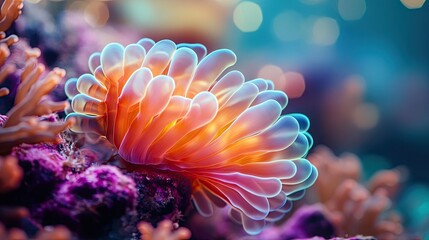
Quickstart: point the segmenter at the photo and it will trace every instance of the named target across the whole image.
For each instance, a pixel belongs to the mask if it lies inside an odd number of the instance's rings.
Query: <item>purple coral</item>
[[[285,240],[289,239],[306,238],[317,236],[327,238],[331,238],[335,236],[335,228],[333,224],[329,221],[323,212],[322,207],[318,205],[312,205],[310,206],[304,206],[298,209],[290,219],[286,223],[280,232],[281,237],[279,238]]]
[[[146,169],[140,169],[128,174],[136,183],[138,191],[138,200],[137,211],[139,220],[148,222],[155,224],[162,220],[167,219],[177,222],[181,217],[183,212],[189,204],[191,195],[192,188],[190,180],[182,176],[171,173],[163,172],[159,171],[155,172]]]
[[[18,163],[24,173],[22,181],[19,187],[3,196],[1,198],[0,202],[15,205],[23,205],[28,206],[39,203],[47,199],[51,194],[58,184],[65,180],[65,176],[62,170],[62,165],[64,161],[63,156],[58,153],[55,146],[47,144],[41,144],[35,145],[23,144],[14,149],[13,155],[18,159]]]
[[[136,202],[137,194],[134,181],[130,178],[122,174],[119,169],[113,166],[99,166],[95,167],[91,167],[82,173],[71,177],[68,181],[61,185],[57,192],[54,195],[54,199],[44,204],[35,214],[35,218],[40,221],[43,225],[58,224],[63,224],[83,236],[92,237],[108,234],[112,227],[112,224],[116,224],[125,214],[130,212],[134,209]]]

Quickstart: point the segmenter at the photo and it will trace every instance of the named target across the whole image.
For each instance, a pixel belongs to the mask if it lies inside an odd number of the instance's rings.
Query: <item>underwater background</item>
[[[316,237],[324,238],[391,239],[429,239],[429,177],[427,170],[429,155],[429,37],[429,7],[425,0],[151,0],[84,1],[64,0],[3,0],[2,4],[0,30],[5,32],[0,41],[0,161],[0,239],[229,239],[302,239]],[[152,120],[171,108],[153,100],[171,98],[179,104],[200,104],[206,111],[196,112],[183,128]],[[247,88],[237,103],[254,93],[256,101],[239,111],[250,113],[235,125],[217,116],[231,116],[230,122],[239,118],[227,106],[236,109],[235,102],[226,100],[238,89]],[[112,112],[121,112],[120,96],[128,96],[132,104],[126,110],[130,117],[113,126],[101,119],[110,119]],[[153,82],[152,94],[140,94],[126,85],[127,81],[140,87]],[[129,92],[111,94],[114,81]],[[233,86],[218,84],[227,76],[238,83]],[[188,93],[177,81],[189,77]],[[141,138],[133,124],[134,118],[140,120]],[[213,85],[198,82],[199,78],[212,80]],[[252,116],[248,108],[260,106]],[[273,117],[272,121],[254,127],[264,120]],[[197,69],[193,80],[189,68]],[[211,154],[215,155],[204,163],[202,159]],[[267,164],[246,165],[248,161]],[[158,56],[158,52],[168,56],[168,60]],[[219,108],[211,104],[217,100]]]

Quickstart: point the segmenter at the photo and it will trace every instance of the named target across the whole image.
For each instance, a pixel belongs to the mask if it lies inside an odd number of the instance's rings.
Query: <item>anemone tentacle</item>
[[[303,192],[314,183],[317,176],[317,169],[304,158],[312,144],[311,136],[307,132],[310,121],[302,114],[280,115],[288,102],[287,94],[274,90],[273,81],[262,79],[247,81],[239,71],[224,72],[237,61],[233,51],[223,49],[208,53],[204,46],[199,44],[176,44],[168,39],[156,42],[149,39],[142,39],[138,43],[125,46],[115,43],[109,44],[99,53],[94,53],[89,60],[90,74],[83,75],[77,79],[70,79],[66,85],[66,94],[73,100],[68,116],[77,119],[72,131],[85,133],[90,132],[105,136],[116,148],[121,157],[130,163],[151,165],[163,169],[180,172],[194,179],[192,200],[197,210],[203,215],[208,216],[213,212],[213,204],[225,203],[231,207],[231,217],[242,224],[249,234],[258,234],[267,222],[276,221],[292,208],[292,201],[302,196]]]

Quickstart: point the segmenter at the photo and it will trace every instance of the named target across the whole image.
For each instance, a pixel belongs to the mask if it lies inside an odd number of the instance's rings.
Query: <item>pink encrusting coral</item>
[[[303,159],[313,141],[307,131],[309,126],[308,119],[300,114],[280,115],[289,100],[285,93],[275,90],[272,82],[264,79],[257,79],[246,82],[243,75],[237,71],[222,73],[236,62],[236,56],[232,51],[224,49],[214,51],[206,56],[206,47],[198,44],[176,44],[168,39],[156,43],[149,39],[144,39],[125,47],[116,43],[109,44],[99,53],[93,54],[89,60],[90,74],[85,74],[77,79],[70,79],[66,84],[66,93],[72,100],[69,116],[77,120],[71,129],[76,132],[97,134],[106,137],[116,148],[122,158],[133,164],[146,165],[159,169],[179,172],[193,180],[192,202],[201,214],[207,216],[213,213],[213,203],[220,206],[226,202],[231,208],[230,216],[242,224],[248,234],[258,234],[266,223],[280,219],[291,207],[291,200],[298,198],[317,179],[317,169],[308,161]]]

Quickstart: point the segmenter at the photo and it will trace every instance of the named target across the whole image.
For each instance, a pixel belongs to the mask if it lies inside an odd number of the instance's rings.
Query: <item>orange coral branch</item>
[[[8,47],[12,44],[18,41],[18,38],[14,35],[10,36],[6,38],[4,32],[0,32],[0,66],[4,67],[0,70],[0,84],[5,81],[8,76],[16,70],[15,66],[11,64],[6,64],[8,65],[3,66],[7,58],[10,54],[10,51]],[[9,94],[9,89],[5,88],[0,88],[0,97],[5,96]]]
[[[16,105],[7,114],[9,118],[5,125],[5,127],[13,126],[19,123],[23,117],[28,116],[49,114],[57,110],[61,106],[65,108],[69,105],[65,102],[54,104],[50,101],[42,100],[42,98],[48,94],[58,85],[65,73],[63,69],[56,68],[50,72],[41,80],[38,78],[41,74],[40,70],[44,68],[37,64],[31,59],[27,65],[35,73],[34,75],[26,73],[27,67],[24,71],[21,77],[22,84],[23,86],[18,87]]]
[[[316,181],[314,189],[318,198],[325,207],[327,215],[336,227],[339,235],[342,236],[360,234],[376,236],[381,239],[395,239],[402,233],[403,229],[401,221],[396,215],[388,218],[383,218],[382,213],[386,211],[390,206],[392,198],[398,190],[401,182],[400,172],[396,170],[386,170],[377,172],[370,180],[367,187],[359,182],[362,171],[360,159],[356,156],[352,154],[344,154],[338,158],[329,148],[319,146],[308,158],[320,170],[320,178]]]
[[[4,128],[0,128],[0,141],[1,145],[0,154],[4,154],[9,153],[12,148],[17,145],[21,143],[30,143],[49,142],[58,143],[62,140],[58,134],[65,130],[69,126],[73,124],[73,120],[68,120],[64,122],[46,122],[40,121],[35,117],[30,118],[24,118],[19,124],[9,127]]]
[[[68,106],[68,102],[55,102],[45,97],[54,89],[65,75],[65,70],[56,68],[48,73],[45,77],[40,78],[45,68],[43,64],[38,64],[35,57],[40,56],[40,50],[36,49],[30,49],[25,52],[28,59],[21,75],[21,83],[18,88],[14,107],[8,113],[8,118],[3,128],[0,128],[0,141],[1,145],[0,154],[6,154],[10,152],[12,148],[18,144],[23,143],[51,142],[58,143],[60,140],[59,133],[63,131],[72,124],[74,120],[63,122],[48,122],[38,121],[37,116],[44,115],[63,110]],[[0,81],[2,81],[1,76],[5,78],[9,73],[15,69],[10,67],[0,70]],[[8,57],[8,49],[3,44],[0,51],[3,51],[3,56]]]
[[[42,98],[51,92],[60,82],[62,77],[64,77],[65,73],[63,69],[56,68],[48,73],[46,77],[41,80],[36,81],[38,73],[34,79],[27,80],[23,80],[24,85],[26,81],[31,81],[32,86],[28,89],[26,87],[22,88],[18,88],[18,92],[17,95],[26,95],[22,99],[18,99],[17,104],[11,111],[7,114],[9,118],[5,125],[6,127],[11,126],[18,124],[23,117],[28,116],[36,115],[38,116],[48,114],[65,108],[69,105],[66,101],[58,103],[55,103],[49,100],[42,100]]]

